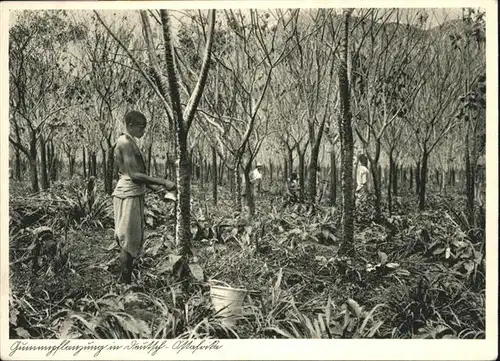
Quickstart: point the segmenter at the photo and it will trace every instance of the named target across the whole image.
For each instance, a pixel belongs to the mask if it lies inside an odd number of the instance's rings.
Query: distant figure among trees
[[[359,163],[357,171],[356,180],[357,185],[356,192],[356,199],[358,203],[366,203],[368,198],[369,190],[369,171],[367,167],[368,163],[366,155],[362,154],[358,156],[358,161]]]
[[[287,194],[287,201],[290,203],[294,203],[298,202],[298,197],[299,185],[297,172],[293,171],[288,181]]]

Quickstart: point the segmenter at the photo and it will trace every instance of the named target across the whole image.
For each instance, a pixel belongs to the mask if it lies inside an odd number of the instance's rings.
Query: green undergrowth
[[[204,189],[194,188],[192,212],[193,256],[190,277],[181,280],[176,273],[178,258],[175,254],[173,206],[151,194],[147,196],[146,222],[147,230],[142,257],[138,260],[132,287],[118,286],[118,250],[113,239],[111,199],[97,191],[103,187],[98,183],[93,191],[84,184],[62,184],[51,191],[23,199],[12,191],[10,207],[10,336],[16,338],[484,338],[485,322],[485,240],[480,218],[473,226],[461,212],[464,200],[458,195],[430,196],[427,211],[417,211],[415,195],[404,194],[397,198],[391,216],[384,211],[382,222],[374,223],[370,208],[358,212],[355,236],[355,256],[347,257],[338,255],[340,214],[337,207],[297,205],[285,206],[277,195],[261,194],[257,200],[257,214],[252,218],[232,212],[229,190],[221,188],[219,203],[215,207]],[[213,279],[248,291],[241,318],[235,328],[225,327],[210,300],[210,283]],[[35,231],[42,226],[48,227],[50,231]]]

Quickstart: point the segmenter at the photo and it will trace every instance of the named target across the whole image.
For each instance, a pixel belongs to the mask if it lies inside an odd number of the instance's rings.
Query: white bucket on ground
[[[223,283],[219,281],[212,281],[210,285],[210,290],[211,300],[218,315],[222,317],[221,323],[227,327],[234,327],[238,318],[241,316],[243,303],[248,290],[238,288],[234,288],[227,286],[222,286],[214,283]]]

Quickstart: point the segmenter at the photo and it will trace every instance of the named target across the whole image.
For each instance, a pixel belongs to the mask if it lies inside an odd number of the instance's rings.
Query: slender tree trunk
[[[46,144],[46,154],[47,172],[47,176],[49,188],[52,181],[52,175],[53,169],[52,165],[53,159],[52,150],[50,145],[50,141],[47,141]]]
[[[115,168],[114,161],[114,146],[111,142],[109,138],[107,141],[108,145],[107,159],[105,160],[107,163],[105,177],[105,193],[109,195],[113,194],[113,181]]]
[[[219,186],[223,186],[225,184],[224,181],[224,161],[223,159],[220,159],[218,167],[218,184]]]
[[[331,171],[330,176],[331,176],[330,193],[330,205],[334,206],[336,205],[337,191],[337,186],[336,157],[335,152],[333,149],[330,154]]]
[[[241,212],[242,208],[241,195],[241,180],[239,172],[239,161],[235,161],[235,166],[233,170],[233,177],[232,186],[234,185],[236,189],[233,194],[234,194],[234,203],[235,209],[237,212]],[[231,191],[233,191],[233,187],[231,187]]]
[[[342,234],[343,240],[339,252],[344,254],[354,252],[354,213],[355,207],[354,200],[353,177],[353,138],[351,121],[352,117],[350,110],[350,92],[348,80],[347,67],[349,28],[349,20],[352,10],[344,10],[345,21],[343,25],[340,37],[341,41],[340,53],[341,59],[338,76],[339,80],[339,84],[341,111],[342,116],[339,120],[339,127],[341,139],[341,163],[342,195]]]
[[[87,174],[86,157],[87,157],[86,154],[85,147],[82,147],[82,160],[83,172],[84,178],[87,178]]]
[[[249,163],[245,168],[244,172],[245,186],[245,197],[250,216],[254,216],[255,214],[255,201],[253,192],[254,188],[253,184],[251,182],[250,184],[250,179],[251,163]]]
[[[154,176],[157,177],[159,173],[159,171],[157,162],[156,157],[153,157],[153,164],[154,172]]]
[[[21,153],[20,151],[16,146],[15,151],[15,179],[18,181],[20,181],[22,177],[21,178],[22,173],[21,168]]]
[[[392,180],[394,176],[395,169],[394,168],[393,152],[392,148],[389,152],[389,182],[387,182],[387,198],[389,213],[389,215],[392,215],[392,193],[391,189],[393,184]]]
[[[304,198],[305,182],[305,150],[301,151],[299,149],[298,153],[299,157],[299,189],[300,187],[299,194],[299,200],[301,203],[304,202]]]
[[[50,146],[51,161],[50,162],[50,180],[51,182],[55,182],[57,180],[58,172],[59,161],[56,152],[55,154],[55,149],[53,141],[51,140],[49,144]]]
[[[218,182],[217,177],[217,155],[216,150],[213,146],[212,149],[212,185],[213,205],[217,205],[218,197],[217,190],[218,192],[217,186]]]
[[[204,168],[203,170],[204,165],[204,161],[200,151],[200,153],[198,157],[198,164],[199,164],[197,169],[199,170],[198,173],[198,178],[200,181],[200,185],[202,190],[203,190],[204,184]]]
[[[420,179],[421,173],[421,166],[420,162],[421,161],[417,162],[415,170],[415,192],[418,196],[420,190],[420,186],[421,178]]]
[[[410,166],[409,171],[410,171],[409,178],[409,189],[412,190],[413,188],[413,180],[414,182],[413,176],[414,178],[413,173],[413,168],[414,167]]]
[[[473,168],[470,155],[470,147],[469,132],[466,132],[465,141],[465,168],[466,188],[466,192],[467,204],[466,211],[469,222],[472,224],[474,212],[474,187]],[[470,130],[470,127],[467,128]]]
[[[106,192],[106,188],[107,170],[107,155],[106,148],[105,150],[103,146],[101,149],[102,157],[102,165],[103,177],[105,190]]]
[[[271,185],[273,181],[273,164],[270,158],[269,160],[269,181]]]
[[[284,165],[284,167],[283,178],[285,182],[286,183],[288,179],[289,175],[288,168],[288,162],[286,156],[283,163]]]
[[[373,184],[375,199],[375,219],[377,222],[380,221],[381,213],[381,198],[382,200],[381,191],[382,184],[381,173],[381,166],[376,164],[379,161],[370,162],[370,169],[372,176],[373,180]]]
[[[446,194],[447,177],[447,173],[445,169],[443,167],[441,175],[441,190],[443,194]]]
[[[426,150],[424,148],[424,151],[422,157],[420,173],[420,177],[419,178],[420,182],[419,197],[419,209],[424,211],[425,207],[426,185],[426,184],[428,180],[427,178],[428,168],[428,155]]]
[[[150,174],[151,174],[152,155],[152,150],[153,144],[152,142],[148,147],[147,165],[147,173]]]
[[[47,165],[46,146],[45,141],[43,137],[40,137],[40,152],[41,160],[40,158],[41,172],[41,186],[42,190],[45,190],[49,188],[49,184],[47,170]]]
[[[396,198],[398,195],[398,176],[400,171],[400,167],[398,167],[398,166],[395,159],[393,159],[393,169],[392,188],[393,194]]]
[[[37,151],[37,146],[36,148],[37,141],[37,137],[33,134],[31,134],[30,145],[30,150],[29,148],[30,155],[29,160],[30,172],[31,188],[33,192],[34,193],[38,193],[40,190],[38,178]]]
[[[97,158],[96,153],[94,150],[91,155],[92,173],[93,176],[96,177],[97,177]]]
[[[308,190],[308,200],[312,203],[316,203],[316,197],[318,190],[317,191],[318,173],[318,162],[320,146],[321,138],[321,134],[316,135],[318,138],[314,145],[311,149],[310,161],[309,165]]]
[[[291,175],[293,171],[293,150],[290,148],[288,148],[287,151],[288,168],[288,172],[285,177],[285,181],[286,180],[291,177]]]

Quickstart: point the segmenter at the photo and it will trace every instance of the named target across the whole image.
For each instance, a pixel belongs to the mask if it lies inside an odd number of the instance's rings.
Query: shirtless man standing
[[[164,179],[151,177],[146,174],[146,168],[142,154],[134,138],[141,138],[144,134],[147,122],[145,117],[141,112],[131,111],[125,117],[126,132],[121,135],[117,140],[114,152],[116,165],[119,173],[119,179],[113,193],[113,197],[115,225],[115,237],[121,249],[120,259],[121,263],[121,282],[127,284],[131,283],[134,259],[138,256],[143,244],[144,232],[144,195],[147,187],[155,190],[154,185],[163,186],[168,190],[175,190],[175,183]]]

